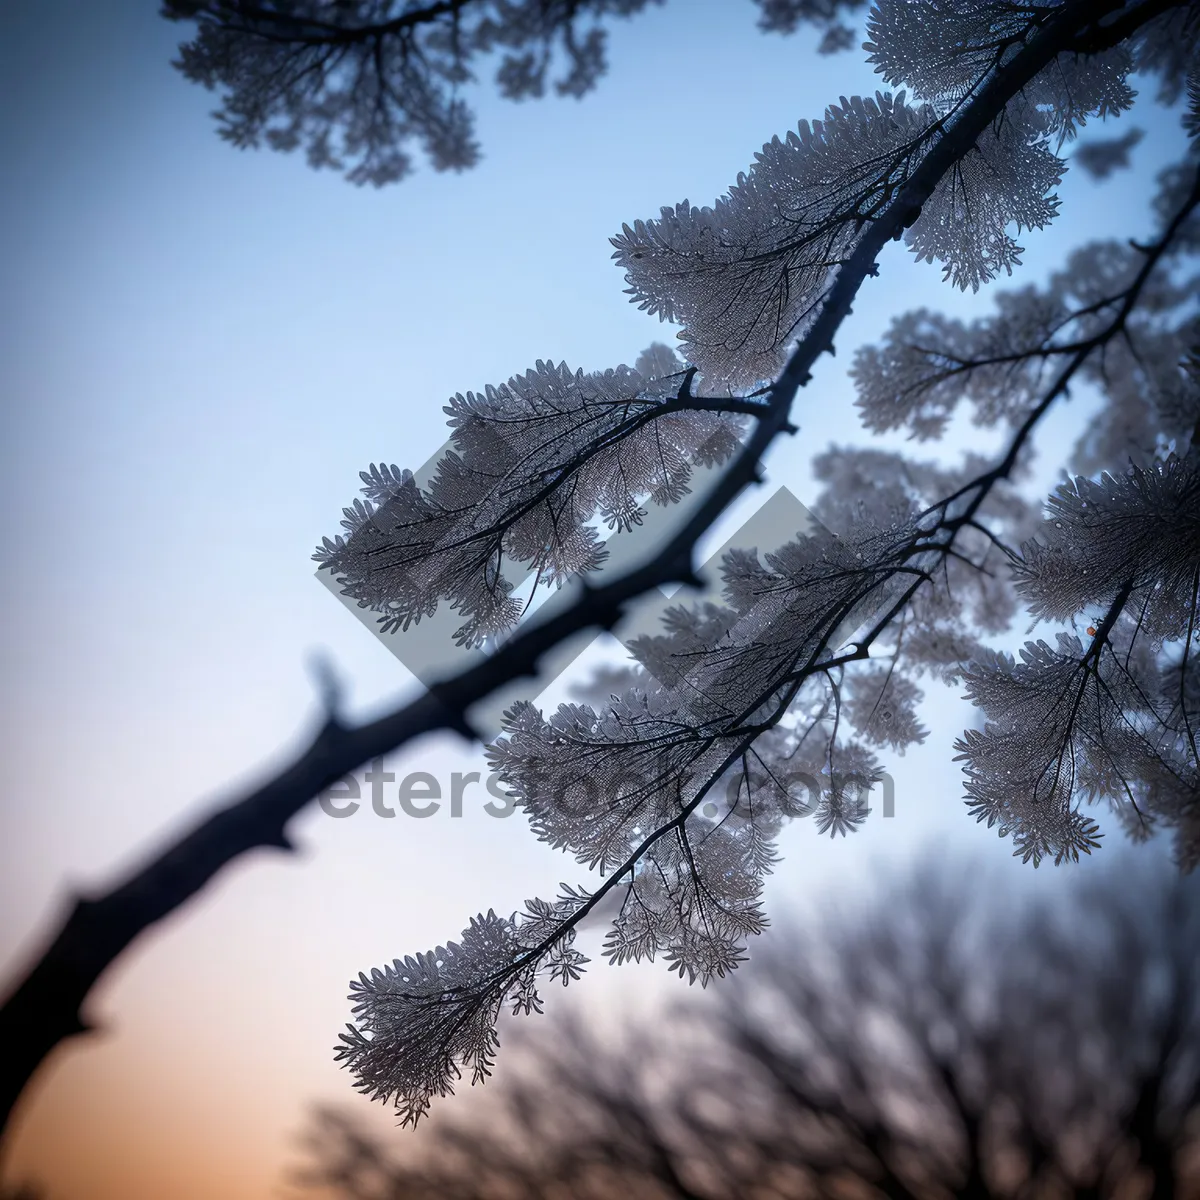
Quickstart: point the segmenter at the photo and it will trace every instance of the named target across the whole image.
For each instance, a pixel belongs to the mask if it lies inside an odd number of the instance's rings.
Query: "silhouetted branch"
[[[76,899],[62,927],[0,1010],[0,1110],[5,1121],[30,1075],[60,1041],[88,1029],[82,1006],[93,985],[115,958],[144,931],[198,893],[217,872],[243,854],[258,847],[291,850],[286,825],[315,796],[367,760],[384,755],[426,733],[448,728],[473,737],[466,714],[472,705],[511,680],[536,674],[539,658],[564,639],[587,628],[612,629],[630,600],[666,582],[696,583],[692,556],[697,541],[749,483],[760,480],[758,461],[778,434],[789,427],[788,412],[798,390],[807,383],[818,356],[834,349],[834,339],[864,279],[877,273],[876,259],[888,242],[902,235],[945,174],[967,154],[1015,95],[1064,49],[1085,44],[1089,52],[1117,42],[1173,5],[1165,0],[1122,6],[1109,1],[1075,0],[1056,10],[1018,53],[992,73],[915,168],[890,205],[869,224],[850,258],[841,267],[812,325],[767,393],[764,410],[740,453],[688,521],[652,561],[602,586],[584,590],[573,606],[518,633],[486,661],[432,688],[428,694],[364,726],[349,726],[332,713],[306,749],[264,785],[206,817],[106,893]],[[652,842],[674,828],[675,822],[649,837],[554,936],[578,924],[620,880]],[[1107,19],[1120,6],[1119,19]]]

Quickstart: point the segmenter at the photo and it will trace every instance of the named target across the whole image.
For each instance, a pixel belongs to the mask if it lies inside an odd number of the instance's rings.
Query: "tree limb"
[[[473,738],[466,714],[470,706],[513,679],[535,675],[540,657],[567,637],[589,628],[612,629],[629,601],[659,585],[675,581],[697,584],[692,562],[696,542],[749,483],[758,481],[758,461],[777,435],[787,427],[790,405],[821,354],[833,351],[833,341],[864,279],[877,274],[876,259],[888,242],[899,237],[943,177],[966,154],[1012,98],[1067,47],[1092,52],[1117,43],[1147,21],[1174,7],[1170,0],[1148,0],[1124,6],[1112,0],[1074,0],[1057,11],[1018,54],[991,75],[923,159],[887,210],[868,226],[851,257],[842,265],[815,321],[768,392],[768,404],[742,450],[697,510],[654,560],[602,586],[584,589],[575,605],[517,634],[489,659],[432,688],[427,694],[370,723],[349,727],[331,713],[309,746],[288,766],[256,790],[205,817],[106,893],[78,897],[57,934],[0,1009],[0,1122],[6,1123],[22,1090],[41,1062],[60,1042],[88,1028],[81,1006],[101,974],[139,935],[198,893],[222,868],[257,846],[291,850],[285,827],[314,797],[363,763],[438,729],[451,729]],[[622,877],[618,870],[604,883],[576,921]],[[1102,18],[1118,10],[1121,18],[1105,25]]]

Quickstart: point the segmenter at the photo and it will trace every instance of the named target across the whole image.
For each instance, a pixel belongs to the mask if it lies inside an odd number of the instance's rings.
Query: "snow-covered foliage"
[[[613,962],[661,956],[685,978],[706,982],[738,965],[746,938],[766,924],[759,897],[783,821],[807,814],[833,836],[859,825],[880,759],[922,740],[921,687],[961,681],[981,720],[959,740],[970,812],[1007,836],[1025,861],[1074,859],[1098,846],[1099,824],[1083,807],[1101,800],[1132,833],[1172,829],[1181,867],[1200,863],[1200,453],[1199,158],[1195,141],[1157,182],[1152,219],[1129,240],[1081,246],[1047,282],[997,294],[994,314],[967,321],[924,310],[897,316],[879,345],[860,349],[851,370],[865,428],[936,440],[964,401],[977,424],[1002,430],[1008,451],[950,466],[878,449],[832,449],[816,460],[822,530],[725,556],[720,600],[672,605],[659,633],[635,639],[629,668],[553,714],[519,703],[489,755],[539,837],[601,874],[590,894],[573,889],[511,917],[480,916],[455,944],[360,978],[341,1054],[369,1095],[394,1101],[411,1122],[465,1070],[478,1079],[491,1062],[501,1009],[536,1010],[540,976],[569,982],[585,962],[572,943],[578,923],[611,894],[620,899],[604,951]],[[341,538],[327,539],[315,557],[388,627],[417,623],[444,600],[462,612],[467,643],[510,629],[521,613],[500,568],[516,559],[549,585],[598,565],[597,517],[619,536],[639,521],[645,503],[672,504],[686,492],[693,462],[724,464],[771,414],[791,356],[824,350],[846,307],[837,294],[844,272],[872,273],[876,226],[940,267],[953,287],[974,289],[1020,262],[1016,234],[1055,217],[1062,146],[1087,122],[1116,115],[1132,103],[1131,76],[1156,76],[1163,102],[1188,97],[1182,124],[1196,139],[1200,4],[1108,3],[1021,4],[1007,0],[878,0],[867,19],[869,57],[894,93],[847,98],[766,145],[728,193],[706,208],[680,202],[612,239],[635,303],[682,326],[680,355],[655,344],[630,368],[586,374],[540,362],[529,374],[450,401],[454,447],[425,489],[397,467],[371,467]],[[1061,462],[1070,479],[1041,507],[1020,488],[1038,420],[1081,384],[1098,400],[1095,418]],[[836,20],[838,5],[762,2],[763,20],[781,29],[811,10]],[[1014,656],[997,647],[1016,621],[1048,626]]]
[[[459,91],[476,78],[471,67],[481,57],[496,56],[495,81],[502,96],[513,101],[542,96],[552,76],[555,93],[578,98],[594,88],[606,69],[606,21],[633,16],[659,0],[335,0],[290,0],[257,4],[239,0],[163,0],[162,14],[172,20],[196,22],[196,37],[182,44],[174,66],[190,80],[222,93],[217,116],[220,136],[239,148],[267,145],[285,153],[303,149],[310,166],[341,171],[351,183],[381,187],[406,178],[412,171],[411,145],[419,144],[436,171],[461,170],[477,165],[481,153],[474,136],[474,115]]]
[[[723,464],[739,444],[741,417],[729,412],[689,411],[680,391],[684,365],[661,343],[640,356],[637,366],[589,374],[539,360],[534,370],[480,393],[457,394],[446,407],[455,448],[439,461],[434,479],[422,490],[410,472],[380,463],[361,473],[365,498],[344,510],[343,535],[325,539],[315,558],[339,578],[346,594],[378,613],[382,630],[406,629],[446,601],[467,619],[456,635],[461,644],[478,645],[513,628],[523,611],[502,568],[508,559],[537,574],[538,581],[558,585],[601,564],[605,556],[592,520],[599,515],[610,530],[628,530],[645,516],[643,501],[667,506],[687,494],[694,464]]]

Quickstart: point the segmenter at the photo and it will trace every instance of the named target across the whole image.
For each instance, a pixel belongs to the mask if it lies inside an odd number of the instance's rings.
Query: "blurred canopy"
[[[1052,902],[984,904],[978,873],[926,867],[861,908],[783,932],[720,994],[720,1007],[684,1006],[661,1022],[632,1029],[616,1052],[577,1023],[563,1022],[508,1060],[515,1069],[472,1124],[434,1126],[413,1146],[420,1159],[399,1164],[350,1117],[319,1112],[301,1184],[352,1200],[516,1200],[624,1197],[889,1197],[1200,1196],[1200,877],[1151,876],[1122,862],[1124,886],[1111,877],[1067,889]]]
[[[549,81],[558,95],[580,98],[595,87],[606,68],[606,20],[632,16],[663,0],[163,0],[162,15],[171,20],[196,22],[196,37],[182,44],[175,64],[187,78],[223,95],[216,116],[221,137],[242,149],[266,144],[277,151],[304,148],[310,165],[342,171],[350,182],[378,187],[401,180],[412,171],[411,143],[419,144],[436,170],[462,170],[478,163],[481,150],[474,137],[474,116],[458,89],[475,81],[472,65],[480,57],[499,57],[494,80],[501,94],[512,101],[543,96]],[[789,33],[806,22],[824,31],[821,53],[848,49],[854,42],[854,30],[840,21],[840,13],[861,7],[863,0],[758,0],[762,30]]]

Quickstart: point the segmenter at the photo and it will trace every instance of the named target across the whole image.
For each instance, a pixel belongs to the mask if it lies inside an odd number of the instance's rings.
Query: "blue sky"
[[[4,404],[4,760],[9,768],[0,839],[0,954],[11,971],[36,947],[71,890],[101,887],[188,821],[267,771],[301,741],[318,716],[307,656],[321,648],[351,685],[351,708],[364,715],[412,689],[404,670],[313,578],[310,553],[357,492],[359,470],[376,460],[417,467],[446,440],[441,407],[453,393],[500,382],[544,357],[592,370],[623,363],[673,332],[628,304],[607,237],[681,199],[711,204],[764,143],[843,95],[876,90],[861,52],[820,60],[810,38],[761,35],[750,0],[676,0],[612,30],[610,73],[588,98],[513,105],[478,91],[482,166],[458,177],[422,170],[398,187],[360,191],[294,157],[235,151],[215,137],[208,96],[168,67],[181,30],[155,17],[153,3],[52,1],[0,11],[0,66],[4,103],[0,379]],[[301,858],[254,855],[142,942],[106,978],[92,1005],[108,1036],[60,1050],[24,1106],[9,1170],[45,1179],[54,1197],[262,1196],[274,1187],[310,1100],[357,1101],[330,1058],[348,979],[364,967],[447,940],[478,910],[508,911],[580,874],[571,861],[533,842],[519,821],[488,818],[476,804],[459,817],[330,820],[314,809],[297,821]],[[897,816],[835,845],[797,829],[771,893],[780,907],[865,882],[936,835],[957,853],[1008,854],[992,833],[969,826],[948,749],[967,716],[951,695],[932,704],[930,742],[896,764]],[[922,304],[972,312],[990,298],[957,295],[895,246],[794,413],[802,433],[771,453],[769,479],[809,498],[808,460],[831,441],[862,440],[845,371],[854,346],[879,335],[893,311]],[[1148,130],[1131,170],[1098,188],[1075,172],[1060,189],[1064,216],[1049,232],[1027,235],[1024,282],[1038,279],[1086,237],[1145,235],[1152,173],[1183,144],[1174,121],[1152,110],[1130,117]],[[662,968],[597,968],[563,1002],[619,1013],[680,990]],[[396,773],[478,769],[481,754],[438,736],[388,759]],[[1076,403],[1050,418],[1040,444],[1060,451],[1086,414]],[[764,497],[744,500],[711,536],[717,546]],[[956,427],[952,455],[980,436]]]

